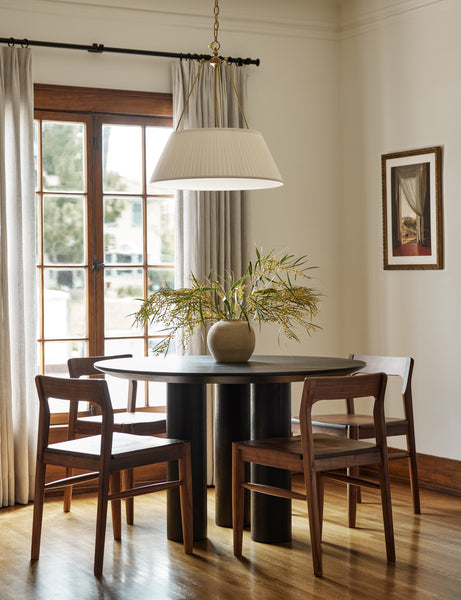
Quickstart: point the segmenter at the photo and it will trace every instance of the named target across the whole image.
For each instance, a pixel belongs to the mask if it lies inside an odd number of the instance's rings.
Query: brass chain
[[[183,109],[176,127],[176,131],[178,131],[191,95],[194,89],[205,61],[214,69],[214,107],[215,127],[223,127],[223,115],[221,89],[221,79],[220,66],[223,61],[218,55],[220,44],[217,38],[219,30],[219,9],[218,0],[215,0],[214,15],[215,13],[214,34],[214,41],[207,46],[213,50],[213,56],[208,60],[202,59],[200,67],[196,75],[184,105]],[[224,60],[231,83],[238,102],[238,105],[247,129],[249,128],[231,71],[227,58]]]
[[[214,38],[213,43],[209,44],[209,48],[212,49],[215,56],[217,55],[220,48],[220,43],[217,38],[218,38],[219,26],[219,7],[218,0],[215,0],[214,13],[215,17],[214,28]]]

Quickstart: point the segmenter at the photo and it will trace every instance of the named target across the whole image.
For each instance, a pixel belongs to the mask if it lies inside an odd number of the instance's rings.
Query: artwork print
[[[441,188],[441,169],[440,165],[441,147],[434,147],[421,150],[382,155],[383,202],[384,269],[443,269],[442,260]]]

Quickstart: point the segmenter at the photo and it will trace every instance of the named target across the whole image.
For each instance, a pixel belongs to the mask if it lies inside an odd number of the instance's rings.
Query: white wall
[[[461,460],[461,443],[456,435],[461,416],[457,379],[461,293],[457,225],[461,208],[456,192],[461,172],[460,117],[461,78],[457,77],[461,42],[456,28],[461,20],[460,0],[342,0],[340,21],[337,0],[221,0],[220,33],[223,54],[262,59],[261,67],[250,67],[247,116],[251,127],[262,130],[287,184],[282,189],[253,192],[250,197],[252,223],[250,240],[263,248],[287,249],[311,256],[311,263],[318,266],[316,283],[324,295],[319,323],[324,329],[301,343],[281,347],[295,354],[343,355],[352,352],[414,356],[416,362],[414,388],[418,451]],[[212,38],[212,0],[87,0],[0,0],[0,36],[162,50],[205,53]],[[444,199],[445,269],[441,271],[384,271],[382,267],[382,237],[380,157],[382,153],[435,145],[444,145]],[[169,60],[34,48],[34,77],[36,82],[170,92]],[[276,334],[265,328],[258,336],[257,353],[278,353]]]
[[[352,351],[413,356],[415,360],[414,393],[417,445],[420,452],[461,460],[461,439],[458,432],[461,416],[459,383],[460,357],[459,333],[461,325],[460,236],[461,204],[459,200],[461,152],[461,79],[459,75],[461,4],[458,0],[444,0],[433,2],[410,0],[398,7],[396,2],[375,0],[366,4],[354,1],[343,3],[343,23],[347,24],[341,44],[342,189],[342,297],[343,348]],[[445,269],[432,271],[383,271],[381,206],[382,205],[380,161],[382,153],[436,146],[443,146],[443,192]]]
[[[222,55],[261,58],[261,67],[249,67],[247,114],[250,126],[262,131],[286,182],[282,189],[252,192],[249,199],[251,216],[250,243],[266,249],[289,250],[299,255],[307,254],[317,268],[315,285],[325,295],[318,323],[324,328],[310,337],[305,334],[303,343],[282,343],[281,350],[299,354],[337,355],[340,351],[340,250],[338,202],[339,194],[338,97],[339,87],[337,26],[338,12],[336,0],[251,0],[222,0],[220,4],[220,38]],[[166,1],[138,0],[0,0],[0,36],[86,44],[101,43],[105,45],[177,52],[208,52],[207,44],[213,40],[213,0],[172,0]],[[170,59],[107,54],[97,55],[79,51],[61,50],[33,47],[34,78],[35,82],[153,91],[170,91]],[[258,335],[256,353],[274,354],[280,352],[276,332],[266,327]]]

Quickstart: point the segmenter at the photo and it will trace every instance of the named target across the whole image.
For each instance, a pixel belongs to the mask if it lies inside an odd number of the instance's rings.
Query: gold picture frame
[[[443,269],[442,216],[442,197],[441,166],[442,148],[438,146],[422,149],[385,154],[381,156],[383,199],[383,225],[384,269],[389,270],[422,269]]]

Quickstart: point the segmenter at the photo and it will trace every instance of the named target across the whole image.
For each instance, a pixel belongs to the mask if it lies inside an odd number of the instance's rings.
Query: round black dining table
[[[100,371],[119,378],[167,383],[167,437],[191,440],[194,520],[194,540],[201,540],[207,537],[206,418],[206,384],[215,384],[215,454],[216,524],[226,527],[232,527],[232,489],[231,485],[232,441],[290,436],[291,430],[291,382],[303,381],[306,377],[350,374],[366,366],[362,361],[341,358],[308,356],[255,356],[246,363],[218,363],[210,356],[180,356],[113,359],[98,362],[94,365]],[[278,543],[291,539],[291,500],[253,492],[251,500],[251,535],[254,540],[267,543]],[[177,489],[168,490],[167,507],[167,537],[172,540],[182,541],[179,494]],[[289,488],[291,484],[290,473],[286,471],[252,464],[251,475],[252,481]],[[168,478],[177,478],[177,464],[168,463]],[[246,522],[250,521],[250,509],[247,501]]]

